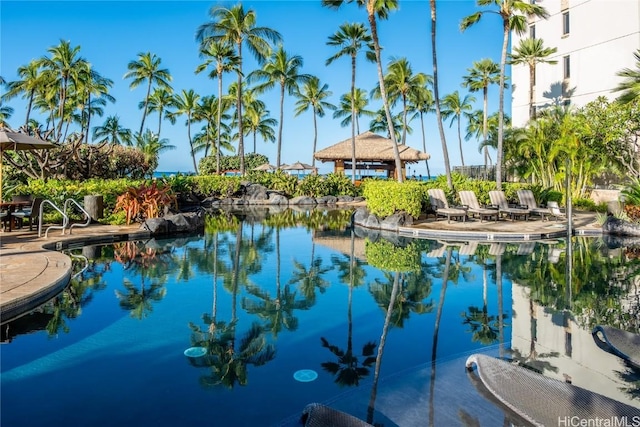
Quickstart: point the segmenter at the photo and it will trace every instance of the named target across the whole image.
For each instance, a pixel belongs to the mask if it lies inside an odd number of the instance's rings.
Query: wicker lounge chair
[[[472,370],[474,366],[483,387],[489,392],[504,406],[528,422],[536,426],[546,426],[569,425],[571,420],[593,420],[600,419],[617,420],[625,419],[630,420],[640,418],[640,409],[631,406],[591,391],[547,377],[513,363],[481,354],[476,354],[469,357],[466,362],[467,369]]]
[[[462,208],[450,208],[445,194],[442,189],[429,189],[428,192],[432,208],[435,212],[436,218],[436,222],[439,216],[448,218],[447,219],[449,223],[452,218],[457,218],[466,221],[467,211]]]
[[[504,192],[500,190],[489,191],[489,196],[492,204],[498,207],[500,214],[506,214],[513,220],[517,217],[523,217],[526,221],[530,212],[529,208],[510,207],[508,203]]]
[[[301,420],[302,424],[306,427],[371,427],[371,425],[349,414],[318,403],[313,403],[308,405],[304,408]]]
[[[612,327],[599,325],[593,329],[592,334],[598,345],[608,351],[620,357],[636,367],[640,368],[640,334],[635,334]]]
[[[521,206],[525,206],[529,209],[531,214],[539,215],[544,222],[545,216],[549,216],[549,210],[550,209],[538,206],[534,195],[532,191],[527,189],[517,190],[518,199]]]
[[[499,213],[498,209],[494,208],[481,207],[474,192],[469,190],[465,190],[458,193],[463,206],[467,207],[467,212],[473,216],[478,215],[482,221],[486,218],[495,218],[495,221],[498,221]]]

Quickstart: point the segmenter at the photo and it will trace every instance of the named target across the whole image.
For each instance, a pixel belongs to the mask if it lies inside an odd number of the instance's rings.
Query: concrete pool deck
[[[56,249],[83,243],[105,243],[150,237],[150,232],[140,229],[139,223],[128,226],[94,225],[84,228],[74,228],[70,234],[61,235],[60,230],[52,230],[48,237],[38,237],[37,230],[31,231],[26,228],[0,232],[0,321],[3,323],[36,308],[58,294],[68,284],[72,270],[72,262],[70,258]],[[399,234],[406,236],[420,238],[495,241],[514,241],[550,239],[566,236],[566,221],[543,221],[536,219],[525,221],[519,220],[481,221],[477,219],[471,219],[464,222],[429,219],[416,221],[411,227],[400,227]],[[573,223],[576,235],[600,235],[602,228],[595,226],[595,214],[590,212],[575,212]]]

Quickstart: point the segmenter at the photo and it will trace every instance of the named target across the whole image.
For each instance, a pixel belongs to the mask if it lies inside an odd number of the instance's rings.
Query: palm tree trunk
[[[423,150],[424,153],[426,153],[426,137],[424,125],[424,116],[422,112],[420,112],[420,117],[422,134]],[[431,179],[430,171],[428,161],[428,159],[425,159],[425,163],[427,171],[427,175],[429,180]]]
[[[433,84],[435,103],[437,122],[442,145],[443,157],[448,188],[452,191],[453,187],[449,158],[446,139],[442,123],[442,117],[440,107],[438,84],[437,57],[436,50],[436,0],[430,0],[431,18],[431,31],[432,51],[433,73]]]
[[[510,28],[508,19],[503,19],[503,44],[502,48],[500,69],[499,86],[499,107],[498,130],[497,152],[496,169],[496,186],[497,190],[502,190],[502,179],[503,155],[504,122],[504,92],[506,60]]]
[[[355,134],[356,136],[355,127],[356,121],[355,98],[355,90],[356,68],[356,58],[354,53],[352,56],[352,70],[351,93],[351,113],[352,117],[351,124],[351,143],[352,165],[352,183],[355,184],[356,178],[356,151]]]
[[[237,43],[238,55],[238,70],[237,74],[238,78],[238,96],[237,100],[238,138],[238,153],[240,161],[240,174],[244,176],[245,175],[244,148],[243,123],[242,112],[242,43],[241,41]]]
[[[395,137],[395,132],[384,81],[379,41],[377,31],[377,27],[374,8],[377,0],[367,0],[367,5],[368,19],[373,40],[376,59],[380,92],[385,111],[390,138],[392,142],[395,161],[396,177],[398,182],[402,183],[403,181],[402,164],[399,151]]]
[[[216,173],[219,174],[220,172],[220,156],[221,134],[220,130],[221,120],[222,98],[222,70],[218,69],[218,102],[217,121],[216,126],[217,124],[216,146],[217,144],[216,163]]]
[[[35,90],[31,90],[30,92],[28,105],[27,108],[25,123],[25,125],[28,129],[28,125],[30,116],[31,109],[32,111],[33,100],[35,96]]]
[[[143,113],[139,134],[141,137],[144,128],[144,124],[148,110],[148,100],[150,96],[150,92],[152,83],[150,79],[149,82],[147,92],[145,99]]]
[[[277,167],[280,167],[281,161],[282,133],[283,129],[284,111],[283,113],[284,108],[285,86],[284,82],[281,82],[280,99],[280,119],[278,135],[277,152]]]
[[[158,132],[158,139],[160,139],[161,128],[162,118],[163,109],[161,108],[160,107],[159,114]]]
[[[488,132],[488,88],[486,84],[483,88],[483,143],[486,144]],[[484,149],[484,157],[485,175],[486,173],[486,169],[488,165],[491,160],[487,146],[485,144]]]
[[[535,119],[536,117],[536,112],[534,106],[534,87],[535,69],[535,65],[530,65],[529,68],[530,79],[529,84],[529,116],[530,120]]]
[[[311,165],[315,168],[315,155],[317,143],[317,118],[316,116],[317,112],[315,108],[314,107],[313,117],[314,131],[313,150],[312,157],[312,161]]]
[[[64,120],[64,107],[66,100],[67,87],[67,83],[68,79],[63,76],[60,97],[59,109],[58,110],[60,118],[60,122],[58,124],[57,139],[59,142],[62,134],[62,128]]]
[[[194,168],[194,172],[198,175],[198,170],[194,152],[193,143],[190,130],[191,129],[191,125],[192,117],[191,119],[191,114],[190,112],[188,113],[187,124],[188,138],[190,146],[190,150]]]
[[[88,144],[88,141],[90,129],[90,120],[91,116],[90,109],[91,99],[91,95],[89,92],[88,97],[88,99],[86,105],[86,109],[87,119],[85,135],[85,144]]]
[[[407,102],[406,97],[404,94],[402,98],[403,100],[403,129],[402,140],[402,144],[406,144],[407,126]]]
[[[459,143],[459,147],[461,158],[461,164],[463,168],[465,166],[463,152],[461,134],[461,127],[460,120],[461,122],[461,117],[462,116],[458,115],[457,122],[457,127]]]

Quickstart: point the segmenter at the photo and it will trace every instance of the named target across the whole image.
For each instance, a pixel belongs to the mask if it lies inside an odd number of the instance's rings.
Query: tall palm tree
[[[90,135],[91,117],[95,114],[101,117],[104,111],[103,108],[107,102],[115,102],[115,98],[108,93],[109,89],[113,86],[113,81],[103,76],[91,67],[87,61],[79,71],[79,76],[75,93],[78,104],[82,105],[81,120],[82,133],[85,135],[85,143],[88,143],[89,133]]]
[[[248,104],[245,115],[246,131],[246,135],[253,134],[253,153],[256,154],[256,143],[257,135],[260,135],[265,142],[275,142],[276,140],[275,132],[273,127],[278,123],[277,120],[269,116],[269,112],[266,108],[264,102],[255,99],[255,102]]]
[[[181,93],[175,95],[173,103],[176,109],[176,110],[170,113],[174,117],[177,115],[186,115],[186,119],[187,131],[191,155],[195,173],[198,174],[198,170],[196,160],[191,133],[191,125],[194,120],[194,116],[198,107],[198,102],[200,99],[200,95],[196,94],[193,89],[187,90],[189,91],[183,89]],[[219,122],[218,127],[219,129]]]
[[[14,109],[13,108],[6,105],[2,105],[2,101],[0,99],[0,126],[9,127],[7,120],[10,118],[14,111]]]
[[[374,115],[371,120],[369,124],[369,131],[376,133],[382,133],[386,135],[390,139],[388,132],[388,126],[386,122],[386,114],[383,108],[380,108]],[[401,112],[393,116],[394,123],[393,126],[396,133],[395,138],[398,141],[402,138],[400,133],[403,126],[403,115]],[[411,134],[413,129],[407,125],[406,131]]]
[[[623,91],[622,95],[618,99],[619,102],[624,103],[629,103],[639,98],[640,98],[640,48],[633,54],[636,61],[636,69],[626,68],[615,74],[619,77],[623,77],[624,79],[613,91]]]
[[[119,117],[116,115],[107,117],[103,125],[94,127],[93,130],[93,140],[99,139],[102,142],[108,141],[109,143],[119,145],[125,144],[126,145],[132,145],[132,134],[130,129],[124,128],[119,122]]]
[[[430,0],[431,30],[432,59],[433,73],[433,91],[435,103],[436,120],[440,136],[447,183],[449,190],[453,190],[453,185],[447,144],[443,126],[440,105],[439,86],[437,60],[436,45],[436,25],[437,19],[436,0]]]
[[[385,85],[388,89],[389,101],[393,107],[397,101],[402,101],[402,119],[401,123],[403,128],[401,143],[406,145],[406,138],[408,122],[407,118],[409,101],[411,94],[428,83],[432,83],[432,78],[424,73],[418,73],[414,74],[410,64],[406,58],[392,58],[387,67],[387,72],[384,77]],[[377,86],[372,92],[372,96],[375,98],[380,98],[380,90]]]
[[[154,84],[161,88],[170,88],[170,84],[172,77],[168,69],[160,68],[161,58],[149,52],[144,53],[139,53],[137,60],[130,61],[127,66],[128,71],[124,76],[125,79],[131,78],[130,88],[134,89],[147,81],[147,88],[146,95],[143,102],[144,102],[143,114],[140,127],[139,134],[142,135],[145,119],[148,113],[148,105],[152,87]]]
[[[433,112],[435,112],[433,94],[431,90],[425,84],[424,86],[415,88],[415,90],[411,91],[409,95],[409,110],[415,113],[410,120],[412,120],[419,115],[422,135],[422,142],[423,152],[427,154],[426,140],[426,136],[424,124],[424,115]],[[425,163],[428,179],[431,179],[431,177],[428,159],[425,159]]]
[[[499,88],[499,122],[497,148],[496,171],[496,185],[498,190],[502,189],[503,138],[504,130],[504,92],[506,75],[507,53],[510,35],[513,30],[518,34],[523,34],[528,28],[528,20],[534,17],[545,19],[549,16],[545,8],[536,3],[525,0],[476,0],[478,6],[483,7],[489,7],[493,6],[495,8],[477,12],[464,18],[459,27],[463,31],[478,22],[485,13],[499,14],[502,22],[503,36],[503,41],[501,54]]]
[[[225,144],[230,141],[229,134],[231,130],[229,125],[226,122],[232,117],[226,111],[229,105],[228,99],[223,99],[222,103],[213,95],[201,98],[194,113],[194,121],[205,121],[206,123],[202,133],[198,135],[198,142],[194,136],[194,153],[204,150],[204,157],[208,155],[209,149],[213,147],[217,152],[223,148],[228,149]],[[221,103],[223,110],[220,114],[218,107]],[[220,127],[215,125],[220,117]],[[217,160],[217,170],[219,173],[219,160]],[[220,144],[219,148],[217,145],[218,141]],[[226,138],[226,142],[222,140]]]
[[[158,87],[153,91],[148,99],[148,113],[157,112],[158,114],[158,128],[157,135],[161,136],[161,127],[163,116],[168,119],[170,123],[175,124],[175,118],[169,109],[175,106],[175,100],[172,94],[172,88]],[[139,108],[143,107],[143,103],[139,103]]]
[[[229,9],[222,6],[215,6],[210,9],[209,14],[213,21],[200,25],[195,36],[200,43],[212,41],[234,44],[236,48],[235,53],[238,59],[236,67],[238,92],[237,97],[238,133],[238,154],[240,158],[240,173],[244,175],[245,171],[244,156],[244,133],[242,119],[243,59],[242,48],[245,43],[258,63],[262,64],[271,53],[271,47],[269,42],[275,43],[281,41],[282,37],[277,31],[269,28],[256,26],[256,13],[252,10],[245,11],[242,4],[238,4]]]
[[[312,166],[315,166],[315,159],[314,155],[316,151],[317,141],[317,117],[324,117],[325,113],[325,109],[332,110],[336,110],[337,107],[326,100],[328,97],[332,96],[332,92],[328,90],[328,84],[320,84],[319,77],[313,76],[303,85],[302,90],[296,89],[294,94],[298,99],[295,105],[295,115],[297,116],[310,109],[311,109],[313,114],[314,134],[312,157]]]
[[[142,135],[136,135],[136,146],[144,155],[146,161],[150,166],[149,170],[151,175],[158,165],[159,155],[166,151],[175,149],[176,147],[169,144],[169,139],[161,139],[155,134],[151,130],[147,129]]]
[[[443,119],[451,118],[450,125],[451,127],[455,121],[457,124],[457,130],[459,142],[459,147],[461,158],[461,166],[465,166],[462,146],[461,125],[461,118],[463,114],[466,114],[473,109],[472,103],[476,101],[475,97],[468,94],[463,98],[461,99],[458,91],[457,90],[452,93],[445,95],[442,101],[443,106],[442,115]]]
[[[7,83],[7,92],[2,95],[2,100],[9,100],[19,95],[23,98],[28,100],[25,122],[25,126],[29,123],[29,119],[35,97],[38,91],[42,89],[43,80],[40,71],[40,66],[37,60],[33,60],[26,65],[19,67],[17,71],[20,80],[12,81]]]
[[[351,89],[350,93],[351,107],[351,117],[356,117],[356,108],[355,104],[356,92],[356,61],[357,55],[362,49],[366,48],[370,49],[364,53],[370,53],[372,40],[363,24],[357,23],[350,24],[345,22],[336,33],[330,36],[327,45],[341,48],[338,52],[326,60],[326,65],[330,65],[334,61],[343,56],[349,56],[351,59]],[[355,141],[356,131],[355,127],[356,123],[353,119],[351,122],[352,152],[352,182],[355,183],[356,175],[356,158]]]
[[[393,146],[397,178],[398,182],[403,182],[402,165],[399,151],[395,137],[395,131],[393,128],[393,121],[384,80],[381,56],[381,49],[378,36],[376,17],[382,20],[387,19],[390,12],[398,8],[398,0],[393,0],[322,0],[322,5],[333,9],[337,9],[344,3],[350,3],[355,2],[359,7],[364,6],[366,10],[372,40],[375,54],[375,59],[377,66],[378,78],[381,98],[387,118],[388,130],[390,137],[394,143]]]
[[[211,72],[210,77],[216,76],[218,83],[218,114],[216,122],[216,128],[220,128],[221,124],[222,106],[223,99],[222,90],[222,77],[225,72],[229,72],[235,70],[238,64],[238,58],[235,54],[233,46],[229,41],[214,41],[201,42],[200,55],[206,57],[210,58],[196,68],[196,74],[198,74],[211,64],[214,63],[214,71]],[[216,173],[220,173],[221,132],[217,132],[216,145]]]
[[[80,46],[72,47],[69,41],[65,41],[61,40],[59,45],[51,47],[47,50],[51,55],[51,57],[43,57],[36,62],[42,68],[50,81],[55,81],[56,90],[58,99],[58,109],[57,114],[59,118],[58,127],[56,135],[56,139],[60,139],[62,135],[62,129],[66,111],[66,104],[68,96],[68,89],[71,84],[77,84],[80,71],[87,66],[86,60],[79,56]]]
[[[488,130],[487,124],[488,116],[488,88],[490,84],[495,84],[499,83],[500,73],[500,69],[499,65],[489,58],[485,58],[478,61],[474,61],[472,68],[466,69],[469,73],[463,77],[463,87],[468,88],[470,92],[474,92],[482,90],[483,94],[482,127],[482,134],[483,140],[487,140]],[[487,167],[490,161],[488,146],[484,146],[484,166]]]
[[[303,84],[311,78],[311,75],[299,73],[304,63],[302,57],[298,55],[291,55],[285,51],[282,44],[279,44],[277,49],[265,63],[262,69],[257,69],[250,74],[247,79],[248,82],[263,82],[254,88],[255,93],[262,93],[278,85],[280,90],[280,112],[279,127],[277,141],[277,156],[276,167],[280,167],[281,161],[282,136],[284,117],[284,106],[285,92],[292,96],[301,83]]]
[[[351,98],[351,94],[349,93],[345,94],[340,97],[340,104],[333,114],[333,118],[343,118],[340,124],[343,128],[355,121],[356,130],[356,134],[360,134],[359,117],[363,116],[370,117],[376,117],[376,112],[366,109],[369,103],[367,96],[367,92],[363,89],[356,88],[355,93],[355,101],[352,105]],[[352,108],[353,104],[355,107],[355,115],[353,115]]]
[[[543,39],[526,38],[521,40],[519,45],[515,48],[508,63],[516,65],[524,64],[528,65],[529,69],[529,119],[536,119],[536,110],[534,104],[534,90],[536,65],[541,63],[556,64],[557,60],[548,59],[549,56],[557,52],[557,48],[548,48],[544,47]]]

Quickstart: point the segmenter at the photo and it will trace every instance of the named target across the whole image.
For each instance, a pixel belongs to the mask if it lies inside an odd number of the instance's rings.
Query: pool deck
[[[36,230],[30,231],[26,228],[10,231],[0,231],[0,322],[4,323],[43,304],[62,290],[71,278],[72,262],[68,256],[56,250],[70,245],[84,243],[105,243],[140,238],[150,238],[149,231],[140,230],[139,223],[127,226],[91,225],[85,228],[73,228],[71,236],[68,231],[62,236],[60,230],[52,230],[47,238],[39,237]],[[494,241],[514,241],[550,239],[566,236],[566,221],[543,221],[536,219],[514,221],[503,219],[497,222],[472,219],[465,222],[429,219],[417,221],[411,226],[398,229],[400,235],[418,238]],[[601,235],[601,228],[594,225],[595,213],[575,212],[573,224],[576,235]]]

